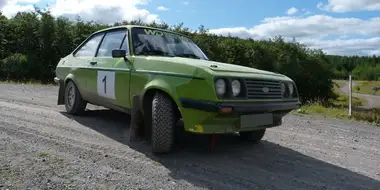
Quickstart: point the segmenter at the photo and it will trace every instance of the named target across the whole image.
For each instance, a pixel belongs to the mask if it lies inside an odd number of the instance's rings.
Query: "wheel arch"
[[[146,84],[144,88],[143,92],[141,95],[140,103],[142,111],[142,112],[145,116],[146,106],[147,103],[151,103],[151,101],[153,97],[156,92],[161,92],[168,96],[173,102],[175,104],[176,108],[179,112],[180,113],[179,107],[180,103],[180,100],[178,95],[175,89],[177,89],[169,84],[166,81],[158,79],[160,80],[153,80]]]
[[[64,80],[64,88],[66,86],[69,81],[73,81],[75,85],[77,85],[77,81],[75,76],[74,75],[70,73],[71,74],[68,74]]]
[[[181,110],[179,108],[180,103],[179,98],[179,97],[175,92],[175,88],[170,86],[169,85],[169,84],[164,81],[152,81],[146,85],[146,87],[140,97],[140,105],[141,112],[147,125],[145,126],[151,126],[152,118],[152,102],[154,95],[158,92],[160,92],[164,94],[170,98],[173,103],[173,106],[175,110],[176,116],[178,120],[183,117],[182,116]],[[151,129],[147,129],[149,134]]]
[[[175,101],[177,100],[170,94],[170,91],[164,88],[162,88],[158,86],[153,86],[147,89],[146,89],[142,95],[140,100],[141,110],[143,114],[143,115],[150,114],[152,110],[151,106],[154,95],[158,92],[162,93],[169,97],[172,101],[175,108],[179,115],[180,116],[182,115],[180,110],[179,107],[179,100]]]
[[[69,81],[71,81],[77,86],[78,86],[77,83],[76,77],[72,74],[71,73],[67,75],[63,80],[61,79],[59,83],[59,87],[58,102],[57,104],[59,105],[63,105],[64,104],[65,90],[66,86]],[[79,93],[82,94],[81,89],[78,88]]]

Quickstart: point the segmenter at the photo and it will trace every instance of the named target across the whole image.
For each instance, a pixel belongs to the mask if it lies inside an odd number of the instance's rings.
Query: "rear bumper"
[[[297,100],[297,101],[272,102],[252,102],[248,103],[244,102],[216,102],[200,100],[189,99],[185,98],[181,98],[180,100],[183,107],[186,108],[199,110],[209,112],[219,112],[220,109],[228,107],[232,108],[232,114],[236,115],[240,115],[257,113],[280,112],[288,112],[292,110],[300,108],[301,102]]]

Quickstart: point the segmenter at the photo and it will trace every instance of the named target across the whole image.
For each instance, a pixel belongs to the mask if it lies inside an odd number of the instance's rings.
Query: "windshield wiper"
[[[159,50],[150,50],[148,51],[143,51],[138,54],[141,55],[154,55],[167,56],[174,57],[174,55],[170,54],[170,53]]]
[[[200,59],[202,58],[197,56],[197,55],[190,53],[186,53],[182,54],[175,54],[175,56],[182,57],[193,58]]]

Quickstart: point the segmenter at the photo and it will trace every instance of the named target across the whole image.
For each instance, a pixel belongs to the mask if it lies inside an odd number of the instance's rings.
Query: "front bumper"
[[[267,128],[278,126],[282,125],[282,117],[291,111],[299,108],[301,104],[299,101],[279,102],[218,102],[180,98],[181,106],[181,112],[183,119],[185,131],[204,134],[217,134],[232,133],[236,132],[257,130]],[[272,114],[272,119],[266,118],[273,121],[272,123],[266,123],[262,124],[260,114],[263,114],[267,116]],[[228,112],[221,112],[222,108],[230,108]],[[241,121],[243,117],[245,121]]]
[[[189,99],[185,98],[181,98],[180,100],[183,107],[193,109],[210,112],[219,112],[220,108],[225,108],[227,107],[232,108],[232,114],[240,115],[257,113],[278,112],[288,112],[292,110],[300,108],[301,102],[297,101],[272,102],[248,102],[250,103],[242,102],[216,102],[200,100]]]

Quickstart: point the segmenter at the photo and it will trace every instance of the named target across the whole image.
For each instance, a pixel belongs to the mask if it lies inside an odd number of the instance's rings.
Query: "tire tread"
[[[175,115],[175,111],[173,108],[173,103],[171,99],[167,96],[161,92],[157,92],[154,97],[152,103],[152,149],[153,153],[167,153],[171,151],[173,146],[174,138]]]

